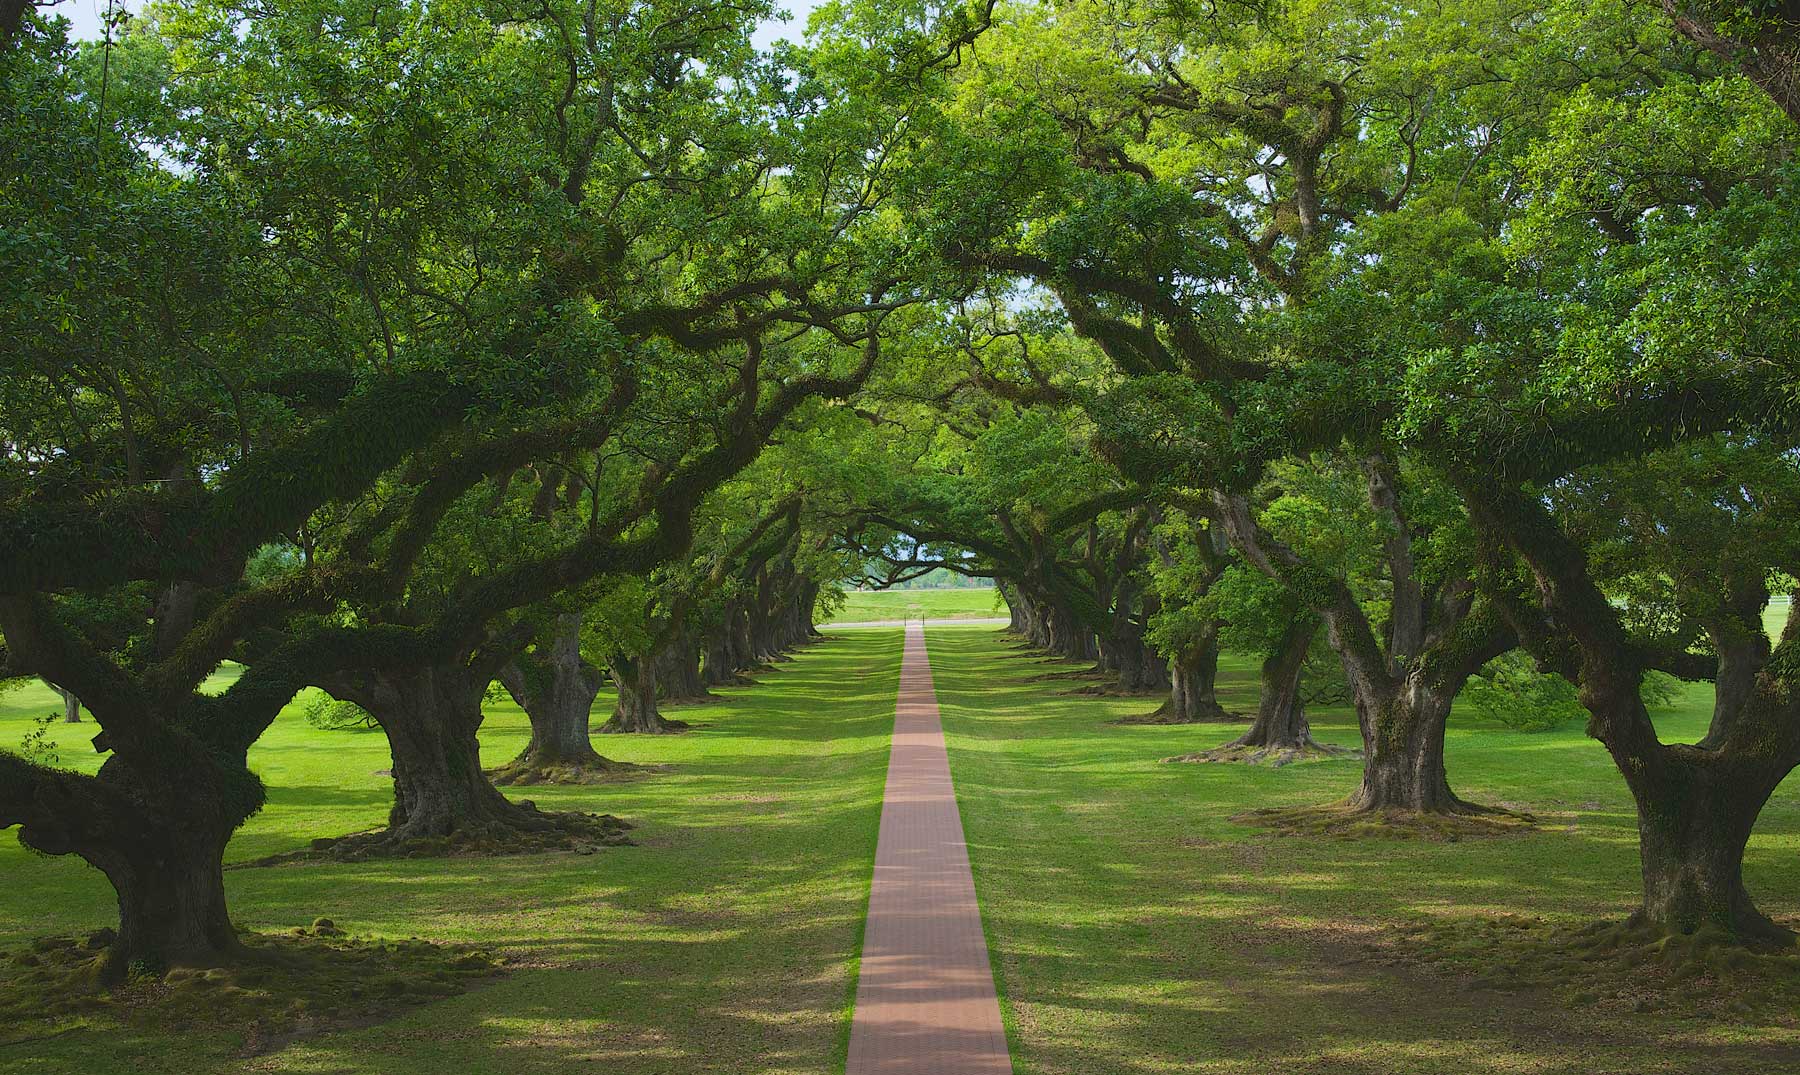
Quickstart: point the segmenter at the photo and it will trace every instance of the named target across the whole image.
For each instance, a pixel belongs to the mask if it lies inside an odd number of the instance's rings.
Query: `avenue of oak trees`
[[[1338,810],[1390,822],[1493,814],[1456,794],[1443,748],[1453,701],[1501,658],[1569,683],[1639,807],[1644,926],[1791,944],[1743,888],[1741,856],[1760,809],[1800,758],[1800,618],[1771,640],[1761,626],[1770,598],[1800,587],[1800,129],[1794,121],[1795,11],[1777,6],[1468,1],[1426,11],[1384,3],[917,5],[861,0],[822,10],[808,44],[758,52],[750,36],[767,7],[706,2],[287,4],[186,0],[130,21],[107,46],[71,44],[51,11],[0,4],[0,251],[8,292],[0,331],[0,678],[41,678],[88,712],[104,765],[91,777],[0,753],[0,822],[34,850],[88,861],[117,889],[121,922],[102,974],[229,961],[239,949],[220,873],[227,841],[264,800],[246,754],[304,688],[359,707],[392,747],[394,803],[385,829],[317,844],[339,856],[569,846],[613,834],[611,819],[538,811],[502,786],[589,780],[611,769],[591,711],[608,683],[618,700],[599,733],[680,732],[665,706],[702,701],[810,640],[820,600],[841,582],[888,585],[940,568],[995,580],[1026,644],[1096,669],[1096,688],[1146,696],[1144,721],[1230,722],[1215,692],[1222,649],[1256,657],[1259,710],[1197,758],[1282,763],[1334,752],[1311,739],[1305,707],[1325,693],[1355,706],[1362,780]],[[1714,721],[1700,743],[1662,743],[1644,699],[1659,675],[1716,685]],[[532,741],[517,759],[481,758],[482,702],[498,684],[529,716]],[[201,687],[227,659],[244,673],[217,695]]]

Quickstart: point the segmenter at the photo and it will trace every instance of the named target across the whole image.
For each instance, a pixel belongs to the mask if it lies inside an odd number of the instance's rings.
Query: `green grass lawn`
[[[1636,826],[1626,790],[1603,749],[1575,727],[1527,735],[1453,716],[1448,749],[1452,783],[1466,798],[1536,811],[1551,830],[1526,836],[1452,843],[1288,837],[1228,820],[1246,809],[1327,802],[1347,795],[1359,778],[1356,760],[1319,761],[1281,769],[1157,764],[1160,758],[1216,744],[1236,734],[1234,726],[1118,727],[1105,720],[1154,708],[1154,700],[1068,697],[1067,684],[1033,679],[1056,666],[1011,652],[991,628],[935,627],[929,630],[932,663],[985,922],[1020,1075],[1192,1073],[1354,1075],[1448,1073],[1467,1075],[1793,1072],[1800,1069],[1800,1031],[1791,1012],[1718,1024],[1626,1009],[1565,1007],[1543,993],[1472,990],[1458,976],[1409,963],[1366,962],[1364,945],[1395,925],[1429,919],[1527,914],[1575,924],[1627,915],[1637,894]],[[1791,782],[1765,810],[1747,859],[1747,881],[1765,911],[1790,921],[1800,914],[1800,798]],[[1693,738],[1703,729],[1710,701],[1701,687],[1660,720],[1667,736]],[[1222,677],[1227,707],[1248,709],[1255,694],[1248,662],[1228,661]],[[1313,717],[1319,738],[1348,746],[1358,742],[1352,715],[1340,709]]]
[[[984,587],[847,592],[844,607],[830,618],[830,622],[841,623],[909,619],[976,619],[1008,616],[1007,609],[996,588]]]
[[[1800,1071],[1800,1028],[1790,1012],[1714,1022],[1616,1007],[1567,1007],[1544,993],[1473,989],[1455,972],[1369,959],[1367,944],[1410,922],[1520,915],[1571,923],[1623,917],[1636,899],[1636,839],[1628,797],[1606,754],[1576,727],[1533,735],[1453,717],[1449,748],[1452,781],[1465,797],[1537,812],[1548,832],[1456,843],[1287,837],[1228,820],[1248,808],[1329,802],[1356,784],[1355,760],[1315,762],[1282,769],[1158,764],[1160,758],[1225,741],[1234,726],[1116,727],[1105,720],[1151,709],[1156,700],[1069,696],[1070,682],[1036,678],[1064,667],[1017,654],[989,627],[932,627],[932,659],[963,816],[1019,1073],[1038,1075],[1264,1074],[1655,1075]],[[269,1055],[239,1059],[234,1033],[88,1025],[60,1037],[0,1049],[0,1072],[524,1073],[825,1073],[841,1071],[901,650],[898,630],[847,631],[717,705],[681,712],[701,726],[687,736],[601,738],[602,750],[623,760],[672,763],[673,771],[599,787],[521,789],[542,805],[612,812],[635,822],[639,846],[583,855],[421,860],[234,870],[226,878],[240,925],[275,932],[327,916],[356,935],[478,943],[506,954],[515,969],[496,983],[364,1029],[301,1040]],[[385,741],[378,733],[315,732],[290,708],[252,755],[270,788],[270,805],[233,841],[229,858],[242,862],[382,822],[390,800]],[[112,893],[97,874],[73,860],[30,856],[9,839],[0,842],[0,950],[113,923]],[[1785,787],[1765,811],[1747,861],[1747,880],[1766,912],[1800,918],[1800,801]],[[12,747],[56,701],[36,685],[0,696],[0,742]],[[522,713],[495,705],[482,738],[489,764],[507,759],[526,739]],[[1659,718],[1668,737],[1695,738],[1707,719],[1704,687]],[[1256,690],[1251,662],[1227,658],[1220,680],[1227,705],[1247,710]],[[90,724],[49,727],[68,765],[93,770]],[[1319,737],[1350,746],[1358,739],[1349,713],[1315,714]]]
[[[236,870],[226,876],[239,926],[277,932],[327,916],[355,935],[482,943],[508,956],[518,968],[495,983],[371,1028],[301,1041],[269,1056],[237,1060],[234,1035],[97,1027],[0,1051],[0,1071],[35,1075],[180,1072],[447,1073],[825,1073],[842,1070],[854,968],[867,898],[901,651],[899,631],[872,629],[811,649],[722,704],[679,711],[699,729],[681,737],[601,737],[601,750],[623,760],[673,764],[673,771],[599,787],[523,789],[539,805],[614,813],[635,823],[637,845],[584,856],[568,854],[492,859],[431,859]],[[251,754],[270,791],[270,803],[231,843],[229,860],[245,861],[383,822],[392,797],[385,740],[379,733],[315,732],[290,709]],[[0,844],[0,951],[44,935],[87,931],[117,922],[111,892],[100,876],[75,859],[30,856],[9,835]],[[0,743],[16,747],[33,717],[54,708],[54,696],[35,685],[0,698]],[[516,707],[493,706],[481,739],[489,765],[510,758],[525,742],[527,725]],[[67,765],[95,769],[89,724],[51,727]]]
[[[1763,618],[1765,627],[1772,638],[1779,639],[1785,627],[1791,607],[1791,597],[1777,597],[1764,609]]]

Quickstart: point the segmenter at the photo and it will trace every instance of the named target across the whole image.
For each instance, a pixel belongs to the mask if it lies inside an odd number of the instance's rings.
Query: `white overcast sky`
[[[102,18],[107,8],[107,0],[62,0],[48,9],[70,19],[73,26],[72,37],[97,39],[101,36]],[[756,37],[758,45],[764,47],[781,38],[799,39],[804,33],[807,18],[818,0],[783,0],[778,4],[794,16],[789,22],[767,21],[759,28]],[[141,0],[114,0],[124,10],[134,10],[141,6]]]

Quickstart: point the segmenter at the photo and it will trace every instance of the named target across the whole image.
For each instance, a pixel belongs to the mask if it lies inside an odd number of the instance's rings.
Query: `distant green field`
[[[1791,597],[1776,597],[1764,611],[1764,624],[1771,637],[1779,640],[1789,615],[1791,601]]]
[[[974,619],[1006,616],[1009,612],[995,587],[978,588],[869,591],[847,592],[845,606],[826,622],[837,623],[909,619]]]

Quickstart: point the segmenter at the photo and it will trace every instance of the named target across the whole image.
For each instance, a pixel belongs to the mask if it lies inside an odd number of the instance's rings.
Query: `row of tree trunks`
[[[1021,591],[1014,606],[1022,622],[1019,634],[1033,647],[1058,657],[1073,660],[1098,660],[1100,656],[1099,643],[1093,632],[1082,626],[1074,611],[1063,604]]]
[[[749,680],[743,674],[744,670],[755,667],[756,663],[748,627],[748,616],[742,598],[734,596],[725,600],[719,622],[708,631],[702,647],[702,681],[707,688],[747,684]]]
[[[753,589],[725,600],[719,622],[707,633],[699,648],[702,658],[699,679],[706,688],[749,683],[744,673],[768,670],[773,664],[785,660],[790,651],[819,637],[813,619],[820,590],[819,582],[782,564],[760,570]]]

